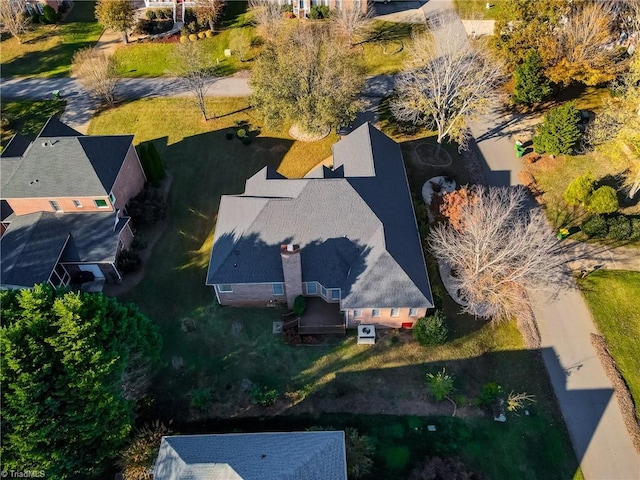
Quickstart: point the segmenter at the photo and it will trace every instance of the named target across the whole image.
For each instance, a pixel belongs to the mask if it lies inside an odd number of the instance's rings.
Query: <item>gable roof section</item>
[[[38,135],[38,137],[76,137],[83,136],[83,134],[63,123],[55,116],[51,116],[47,121]]]
[[[346,480],[346,462],[344,432],[338,431],[232,434],[192,435],[163,437],[154,469],[154,480],[342,480]]]
[[[10,140],[0,155],[0,157],[6,158],[7,157],[21,157],[24,153],[31,142],[28,137],[22,135],[16,132]]]
[[[366,123],[334,146],[334,163],[339,174],[307,179],[270,179],[266,168],[247,180],[245,193],[234,196],[222,196],[206,284],[260,283],[280,282],[284,280],[279,250],[282,243],[293,243],[301,245],[302,281],[318,281],[327,288],[341,288],[341,308],[388,307],[419,307],[432,306],[432,296],[400,149],[396,143]],[[348,172],[364,175],[359,177],[347,176]]]
[[[131,144],[132,136],[99,136],[95,137],[63,137],[46,139],[37,138],[8,182],[4,186],[2,194],[4,198],[23,198],[89,196],[106,196],[111,190]]]
[[[64,214],[49,212],[40,212],[15,217],[0,240],[0,248],[2,252],[1,279],[3,285],[28,287],[47,281],[59,258],[61,262],[106,263],[115,262],[119,234],[129,220],[128,217],[121,218],[115,225],[115,213],[108,212]]]

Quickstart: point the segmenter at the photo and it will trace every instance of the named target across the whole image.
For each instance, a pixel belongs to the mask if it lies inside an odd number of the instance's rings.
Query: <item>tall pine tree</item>
[[[537,135],[533,137],[533,144],[535,152],[540,153],[548,153],[554,155],[566,154],[570,155],[574,153],[578,145],[581,135],[578,125],[580,118],[580,114],[573,102],[569,102],[560,106],[551,109],[545,116],[544,122],[536,127],[536,131]]]
[[[0,375],[2,410],[2,461],[4,469],[44,471],[47,478],[99,478],[110,460],[115,457],[129,434],[134,417],[133,399],[141,394],[140,387],[146,383],[152,365],[159,359],[160,339],[157,328],[132,305],[122,305],[117,300],[98,294],[73,293],[38,284],[33,290],[1,291],[0,295],[3,324],[0,330]]]
[[[544,100],[550,95],[552,91],[549,80],[542,74],[542,60],[536,48],[528,52],[521,64],[517,66],[514,74],[515,86],[513,97],[512,97],[515,104],[531,106]]]

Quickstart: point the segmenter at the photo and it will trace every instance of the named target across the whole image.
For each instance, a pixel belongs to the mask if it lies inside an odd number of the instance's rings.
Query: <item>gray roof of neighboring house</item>
[[[90,196],[105,196],[110,193],[133,140],[133,135],[85,136],[65,125],[55,118],[51,117],[39,135],[22,157],[1,159],[0,163],[2,170],[2,198],[26,198]]]
[[[154,480],[347,480],[344,431],[319,431],[308,432],[229,434],[193,435],[163,437],[154,469]]]
[[[6,158],[7,157],[21,157],[24,153],[31,142],[29,138],[18,133],[16,133],[10,140],[0,155],[0,157]]]
[[[0,240],[0,249],[2,253],[1,280],[3,285],[30,287],[35,284],[47,281],[58,260],[65,262],[94,263],[110,263],[115,262],[119,234],[128,221],[128,217],[121,218],[115,224],[115,212],[67,213],[39,212],[14,217],[5,233]]]
[[[400,149],[396,143],[366,123],[334,146],[334,171],[322,178],[290,179],[275,177],[267,167],[246,181],[245,193],[236,196],[224,195],[221,200],[207,281],[208,285],[219,284],[284,282],[279,246],[289,242],[301,245],[302,281],[318,281],[327,288],[341,288],[341,308],[380,307],[417,307],[432,306],[433,302]],[[363,175],[351,178],[335,178],[341,170]]]

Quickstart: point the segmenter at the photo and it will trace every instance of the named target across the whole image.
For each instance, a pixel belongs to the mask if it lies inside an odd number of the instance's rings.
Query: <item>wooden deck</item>
[[[329,303],[320,298],[312,297],[308,297],[305,311],[299,320],[298,325],[298,334],[333,334],[346,333],[344,314],[340,312],[339,303]]]

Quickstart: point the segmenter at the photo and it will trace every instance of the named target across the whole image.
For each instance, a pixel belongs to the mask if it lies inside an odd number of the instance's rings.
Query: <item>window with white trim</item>
[[[218,291],[221,293],[232,293],[233,291],[232,286],[228,284],[219,284],[218,287]]]
[[[330,289],[330,296],[331,300],[340,300],[340,289]]]
[[[52,199],[49,203],[52,209],[56,212],[61,211],[61,208],[58,202],[53,200]]]
[[[315,282],[307,282],[306,285],[306,291],[307,295],[317,295],[317,283]]]
[[[392,308],[391,311],[391,317],[398,317],[399,315],[399,309],[397,308]]]
[[[108,208],[108,204],[106,200],[102,199],[96,199],[95,198],[94,203],[97,208]]]
[[[327,289],[323,286],[321,286],[321,295],[325,298],[327,298]]]
[[[78,200],[73,200],[73,203],[76,208],[82,208],[82,203]]]
[[[114,204],[115,206],[116,199],[115,195],[113,193],[109,193],[109,199],[113,206]]]
[[[284,294],[284,284],[280,283],[276,283],[272,284],[272,291],[274,296],[283,296]]]
[[[380,317],[380,309],[374,309],[376,308],[372,309],[372,317],[375,318]]]
[[[418,315],[418,309],[416,308],[410,308],[409,311],[409,316],[412,317],[417,317]]]
[[[353,314],[355,319],[356,318],[362,317],[362,310],[360,309],[354,309]]]

